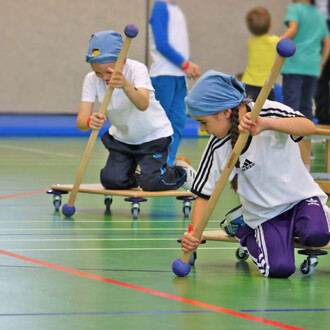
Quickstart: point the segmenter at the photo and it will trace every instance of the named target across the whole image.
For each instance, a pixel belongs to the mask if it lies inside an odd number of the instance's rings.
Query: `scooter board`
[[[313,273],[316,266],[318,262],[318,256],[322,255],[326,255],[327,253],[326,249],[330,249],[330,243],[324,246],[320,247],[311,247],[302,245],[299,241],[298,238],[294,238],[294,242],[295,248],[299,249],[298,254],[306,255],[307,259],[301,264],[300,269],[303,276],[309,276]],[[212,230],[207,230],[202,233],[203,238],[207,241],[207,240],[214,241],[220,241],[224,242],[239,243],[235,237],[227,235],[227,233],[223,230],[218,230],[210,231]],[[239,247],[236,252],[236,256],[238,260],[246,260],[248,256],[247,252],[239,251]]]
[[[81,184],[77,192],[106,195],[116,196],[133,197],[141,198],[150,197],[174,197],[189,196],[193,197],[195,195],[189,191],[179,190],[155,191],[145,191],[140,188],[135,188],[124,190],[118,190],[106,189],[100,184]],[[59,185],[52,185],[51,189],[55,190],[64,191],[71,191],[74,185],[70,184],[66,184],[62,185],[58,184]]]
[[[77,192],[104,195],[105,197],[104,203],[106,207],[106,213],[110,213],[110,207],[112,203],[112,196],[119,196],[126,197],[124,201],[131,202],[131,212],[134,219],[138,217],[140,209],[140,203],[148,200],[145,198],[158,197],[176,197],[176,199],[183,201],[183,208],[182,210],[185,217],[188,217],[191,209],[191,202],[195,199],[195,195],[189,191],[179,190],[155,191],[145,191],[140,188],[135,188],[123,190],[118,190],[106,189],[100,184],[81,184]],[[53,195],[53,203],[56,211],[58,211],[61,204],[61,195],[70,192],[73,188],[72,184],[59,184],[51,186],[51,190],[46,192]]]
[[[216,241],[220,241],[238,243],[237,239],[235,237],[227,235],[227,233],[223,230],[216,230],[212,231],[204,231],[202,234],[205,240]],[[314,250],[326,249],[330,249],[330,244],[328,244],[322,247],[308,247],[303,245],[299,243],[298,238],[294,238],[295,242],[295,248],[305,249]]]

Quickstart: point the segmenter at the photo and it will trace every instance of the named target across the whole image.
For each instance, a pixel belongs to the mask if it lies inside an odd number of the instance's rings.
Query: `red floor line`
[[[39,260],[16,254],[6,251],[0,249],[0,254],[37,264],[47,267],[62,271],[76,275],[100,281],[131,289],[150,294],[173,300],[181,302],[203,308],[234,316],[261,323],[280,328],[284,329],[293,330],[306,330],[303,328],[297,327],[274,321],[232,310],[216,306],[170,294],[151,289],[146,288],[123,282],[80,271]]]
[[[46,190],[42,190],[38,191],[29,192],[14,194],[10,195],[0,196],[0,200],[3,199],[11,198],[16,197],[28,195],[42,193],[48,191]]]

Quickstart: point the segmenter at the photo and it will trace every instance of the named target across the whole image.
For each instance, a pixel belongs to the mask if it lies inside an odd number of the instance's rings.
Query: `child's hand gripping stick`
[[[195,226],[193,234],[196,238],[200,239],[202,234],[215,207],[234,167],[246,143],[250,133],[246,132],[247,133],[241,133],[235,145],[224,169],[209,200],[205,209],[199,221]],[[275,62],[263,87],[259,95],[251,112],[251,119],[254,123],[256,121],[265,102],[278,76],[286,58],[293,56],[296,50],[296,47],[293,41],[289,39],[282,39],[277,45],[277,56]],[[182,259],[178,259],[173,262],[172,267],[173,272],[178,276],[183,277],[189,274],[191,268],[189,262],[191,256],[193,251],[183,253]]]
[[[98,129],[94,129],[91,133],[86,147],[84,152],[80,166],[78,170],[74,184],[67,203],[63,205],[62,210],[63,214],[68,217],[72,216],[75,212],[75,208],[74,204],[77,196],[78,191],[84,175],[89,159],[97,138],[99,131]],[[121,71],[132,40],[138,33],[138,28],[134,24],[126,25],[124,32],[126,37],[124,42],[114,69],[114,75],[116,71]],[[107,90],[102,103],[98,112],[103,115],[105,114],[112,95],[114,88],[109,86]]]

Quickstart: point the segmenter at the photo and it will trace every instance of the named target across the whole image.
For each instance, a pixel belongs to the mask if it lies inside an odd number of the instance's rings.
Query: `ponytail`
[[[232,108],[232,112],[230,117],[231,127],[230,131],[232,148],[234,148],[236,142],[239,136],[239,131],[238,127],[239,123],[239,108],[238,106],[234,108]],[[238,188],[238,175],[237,171],[236,171],[235,175],[231,182],[231,188],[236,192]],[[235,165],[236,169],[240,169],[240,163],[239,159],[238,159]]]

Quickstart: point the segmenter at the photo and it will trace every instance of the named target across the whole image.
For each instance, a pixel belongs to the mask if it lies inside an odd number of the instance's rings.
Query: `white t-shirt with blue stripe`
[[[189,42],[187,26],[184,14],[178,6],[174,3],[169,3],[161,1],[156,1],[153,8],[149,22],[150,24],[150,34],[149,43],[150,51],[153,62],[150,67],[150,76],[154,77],[162,75],[179,76],[186,76],[186,73],[182,70],[180,68],[184,61],[190,59]]]

